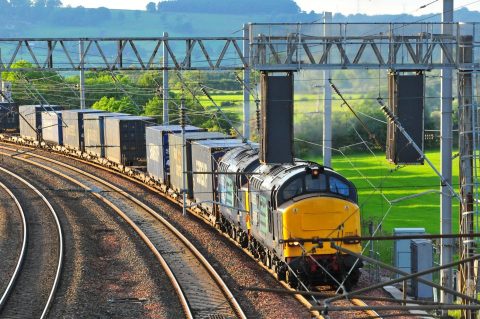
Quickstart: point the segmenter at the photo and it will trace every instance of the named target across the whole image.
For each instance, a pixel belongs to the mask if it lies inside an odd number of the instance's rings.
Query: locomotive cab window
[[[304,185],[303,181],[303,177],[298,177],[288,183],[284,188],[282,192],[282,196],[284,200],[285,201],[302,194],[303,192]]]
[[[344,182],[337,178],[331,176],[329,179],[329,184],[330,192],[338,194],[345,197],[349,197],[350,195],[350,189],[348,185]]]
[[[321,174],[314,176],[311,174],[303,174],[305,175],[297,176],[286,182],[284,187],[280,189],[279,195],[277,198],[279,205],[295,197],[306,194],[315,193],[328,193],[347,198],[355,202],[357,201],[356,192],[353,186],[344,179],[334,175],[328,174]]]
[[[327,180],[325,175],[322,174],[317,177],[314,178],[314,177],[310,175],[306,175],[305,180],[305,188],[306,192],[325,192],[327,189]]]

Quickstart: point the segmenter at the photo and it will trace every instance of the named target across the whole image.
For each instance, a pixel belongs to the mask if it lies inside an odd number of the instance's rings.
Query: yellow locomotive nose
[[[283,239],[288,240],[299,238],[303,239],[322,238],[353,237],[360,236],[360,213],[358,205],[346,200],[335,197],[319,197],[317,196],[295,201],[290,205],[283,209]],[[284,245],[284,256],[287,258],[301,256],[304,248],[309,253],[315,245],[307,242],[301,247],[292,243]],[[335,254],[336,250],[327,243],[322,248],[318,247],[312,254]],[[337,243],[343,245],[350,250],[357,252],[361,252],[361,246],[357,243],[350,242],[346,243]]]

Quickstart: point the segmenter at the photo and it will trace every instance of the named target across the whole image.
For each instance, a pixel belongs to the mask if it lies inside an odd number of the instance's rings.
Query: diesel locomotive
[[[362,264],[352,256],[340,254],[327,243],[316,242],[314,238],[331,238],[340,237],[349,239],[343,242],[337,243],[352,251],[360,252],[361,247],[356,237],[360,236],[360,216],[356,188],[352,183],[331,169],[312,162],[297,160],[293,164],[269,165],[259,163],[258,149],[242,147],[230,151],[220,160],[218,190],[220,201],[219,209],[222,228],[244,247],[248,248],[253,255],[277,273],[279,279],[285,279],[292,287],[301,288],[300,283],[313,285],[320,284],[328,284],[336,286],[343,281],[343,287],[349,289],[358,281]]]
[[[33,114],[31,118],[24,116],[20,119],[20,139],[37,139],[34,145],[39,145],[40,141],[63,141],[62,152],[71,150],[73,155],[91,159],[111,167],[115,163],[124,167],[130,163],[146,163],[146,169],[133,169],[143,181],[157,185],[165,194],[181,201],[181,192],[185,191],[188,195],[188,204],[218,228],[226,233],[275,272],[280,280],[286,280],[293,288],[301,288],[305,285],[329,284],[349,289],[358,282],[362,264],[352,256],[341,253],[331,247],[329,242],[320,242],[319,238],[327,239],[354,252],[360,253],[361,245],[356,238],[361,236],[359,207],[356,188],[351,182],[332,169],[313,162],[298,160],[288,164],[262,164],[259,159],[259,147],[254,143],[248,143],[220,133],[206,132],[200,128],[187,126],[186,151],[182,151],[183,144],[178,125],[155,126],[151,123],[145,124],[145,119],[122,114],[96,113],[80,118],[66,130],[60,121],[54,130],[55,138],[41,137],[42,117],[35,113],[46,113],[43,107],[20,107],[20,113],[26,108]],[[182,164],[185,160],[188,176],[184,190]],[[63,121],[71,114],[81,113],[77,110],[62,111]],[[80,142],[81,148],[70,143],[68,137]],[[32,128],[39,128],[37,132],[31,133]],[[109,154],[117,154],[111,159]]]

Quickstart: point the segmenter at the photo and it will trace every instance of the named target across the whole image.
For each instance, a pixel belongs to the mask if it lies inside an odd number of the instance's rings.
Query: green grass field
[[[415,165],[399,167],[388,163],[383,153],[370,154],[366,152],[341,155],[337,153],[332,159],[332,167],[354,183],[358,189],[363,229],[364,234],[368,236],[367,225],[372,220],[376,226],[382,221],[381,229],[376,235],[391,235],[394,227],[424,227],[427,233],[438,234],[440,227],[440,198],[439,189],[440,181],[438,177],[428,165]],[[376,244],[381,259],[386,262],[392,262],[393,241],[384,241]],[[458,232],[459,208],[458,202],[454,197],[452,215],[454,232]],[[434,164],[436,168],[440,171],[440,154],[439,150],[427,151],[427,156]],[[453,187],[458,193],[458,159],[454,159],[453,164]],[[309,158],[319,163],[323,162],[321,158]]]
[[[350,180],[356,185],[359,195],[359,203],[361,208],[363,221],[373,220],[378,221],[384,219],[383,226],[383,232],[390,233],[394,227],[424,227],[430,233],[438,233],[440,228],[440,196],[439,192],[440,182],[439,178],[428,165],[414,165],[398,167],[387,162],[383,153],[372,154],[366,152],[361,154],[357,153],[343,155],[339,154],[334,155],[332,162],[332,167]],[[440,171],[440,154],[438,150],[427,151],[427,156],[434,164]],[[453,163],[453,187],[458,191],[458,158]],[[453,215],[454,231],[458,229],[458,201],[454,199]],[[322,163],[322,158],[313,158],[312,160]],[[409,198],[427,192],[432,192],[421,196]]]

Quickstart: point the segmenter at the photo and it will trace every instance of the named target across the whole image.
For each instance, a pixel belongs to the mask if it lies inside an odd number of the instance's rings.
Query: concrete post
[[[323,126],[323,141],[322,145],[323,162],[324,166],[332,167],[331,159],[332,153],[332,129],[331,125],[332,115],[332,98],[331,87],[329,83],[329,79],[331,78],[331,70],[323,70],[324,84],[324,103]],[[324,24],[324,36],[330,35],[330,26],[327,24],[332,22],[332,12],[324,12],[324,16],[323,20]]]
[[[165,42],[168,37],[168,33],[164,31],[163,36],[165,40],[163,43],[163,124],[168,126],[169,122],[169,110],[168,105],[169,94],[169,90],[168,63],[168,52],[167,47]]]
[[[243,38],[244,36],[243,45],[243,53],[246,63],[244,66],[243,76],[244,80],[243,93],[243,100],[244,104],[243,111],[244,120],[243,127],[243,135],[245,139],[250,139],[250,82],[250,72],[249,49],[249,24],[244,24],[243,28]]]
[[[441,71],[441,136],[440,144],[441,154],[441,174],[447,183],[451,185],[452,181],[452,149],[453,145],[452,126],[452,68],[443,68]],[[440,191],[440,234],[449,234],[453,232],[452,223],[452,195],[447,185],[442,184]],[[443,34],[453,35],[452,24],[447,24],[453,22],[453,0],[443,0],[442,29]],[[453,239],[441,239],[440,244],[440,265],[451,263],[453,260],[453,255],[454,243]],[[440,284],[448,288],[453,288],[453,269],[449,268],[441,270],[440,275]],[[449,304],[453,303],[453,299],[451,295],[441,291],[440,302]],[[453,53],[452,45],[448,45],[448,49]],[[446,60],[445,56],[442,56],[442,63]],[[447,315],[447,310],[442,314]]]
[[[84,59],[84,55],[85,51],[84,46],[84,41],[80,39],[79,44],[79,51],[80,65],[79,63],[80,71],[80,81],[79,85],[80,93],[80,106],[81,110],[86,108],[85,93],[85,78]]]

